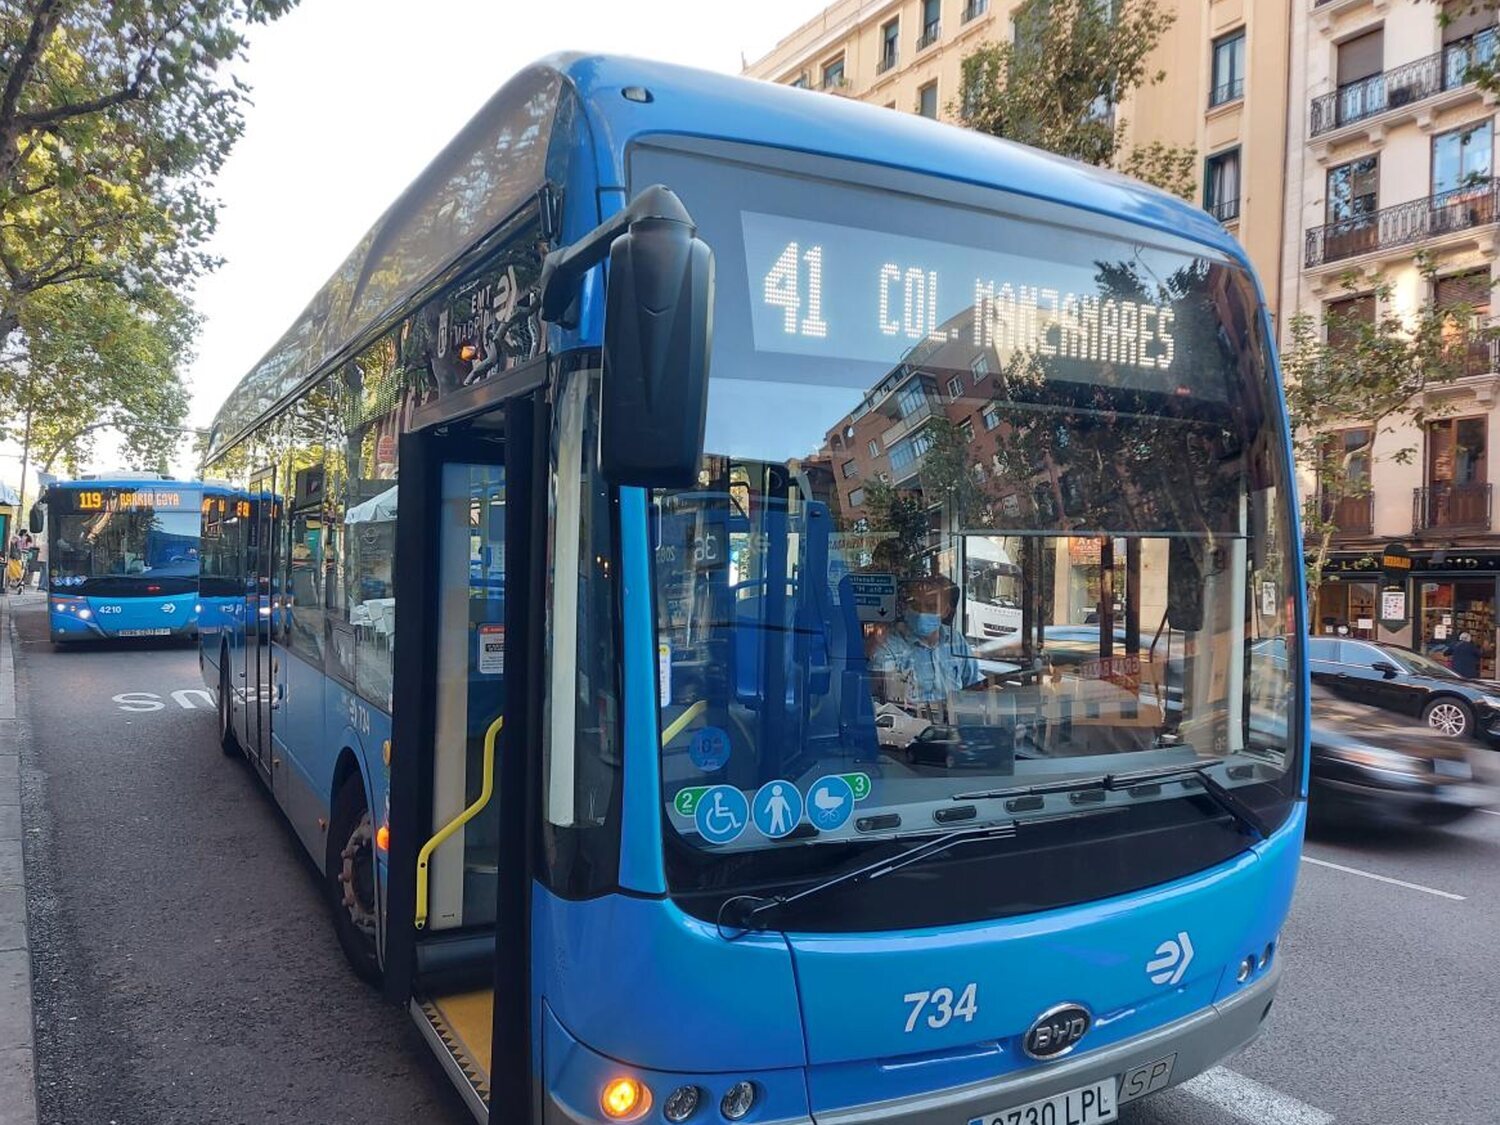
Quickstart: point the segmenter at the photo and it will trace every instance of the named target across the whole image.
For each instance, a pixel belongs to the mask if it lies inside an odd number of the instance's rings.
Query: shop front
[[[1497,588],[1500,584],[1500,551],[1394,551],[1397,557],[1409,559],[1409,577],[1383,563],[1392,561],[1393,547],[1384,553],[1336,556],[1324,566],[1324,581],[1317,591],[1314,625],[1320,635],[1347,635],[1390,642],[1410,647],[1447,665],[1451,648],[1465,631],[1480,651],[1480,678],[1496,677],[1496,616]],[[1403,619],[1389,619],[1381,606],[1404,605]],[[1392,603],[1383,594],[1404,594]]]

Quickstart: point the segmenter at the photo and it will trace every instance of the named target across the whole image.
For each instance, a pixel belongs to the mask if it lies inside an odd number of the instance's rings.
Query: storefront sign
[[[1380,599],[1381,612],[1380,616],[1382,627],[1393,630],[1403,628],[1407,621],[1407,589],[1403,586],[1399,588],[1389,588],[1381,590]]]
[[[1409,549],[1399,542],[1388,544],[1383,548],[1380,558],[1381,568],[1391,582],[1403,582],[1413,569],[1413,559]]]

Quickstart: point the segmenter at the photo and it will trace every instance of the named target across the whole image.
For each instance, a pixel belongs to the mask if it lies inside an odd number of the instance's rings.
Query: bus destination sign
[[[48,502],[57,505],[59,509],[86,512],[124,512],[180,509],[185,505],[182,493],[174,490],[145,488],[141,489],[66,489],[54,490]]]

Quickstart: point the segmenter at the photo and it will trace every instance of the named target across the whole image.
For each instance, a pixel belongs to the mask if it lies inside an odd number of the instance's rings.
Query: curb
[[[17,708],[10,596],[0,597],[0,1125],[35,1125],[37,1118],[31,996],[31,968],[27,935],[20,792],[20,721]]]

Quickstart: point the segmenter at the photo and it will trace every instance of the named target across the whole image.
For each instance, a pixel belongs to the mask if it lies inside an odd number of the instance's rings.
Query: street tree
[[[1015,42],[988,42],[962,59],[960,93],[951,110],[962,124],[987,134],[1011,139],[1094,165],[1113,166],[1188,199],[1196,192],[1196,150],[1157,143],[1136,149],[1128,146],[1128,126],[1116,110],[1132,92],[1161,81],[1166,72],[1152,69],[1149,58],[1176,17],[1154,0],[1024,0],[1015,14]]]
[[[1500,93],[1500,54],[1494,37],[1499,33],[1489,30],[1489,42],[1476,42],[1465,48],[1454,47],[1449,49],[1467,49],[1468,55],[1463,64],[1464,81],[1473,81],[1482,89],[1494,94]],[[1492,29],[1500,22],[1500,0],[1428,0],[1437,6],[1437,20],[1445,27],[1460,19],[1475,22]],[[1474,16],[1483,17],[1477,21],[1472,20]],[[1456,67],[1458,63],[1448,63]]]
[[[1377,311],[1373,315],[1330,301],[1320,316],[1300,311],[1288,322],[1288,345],[1282,357],[1294,449],[1300,468],[1316,477],[1316,487],[1304,497],[1302,512],[1307,580],[1316,589],[1329,556],[1341,501],[1368,497],[1375,444],[1381,435],[1419,431],[1428,418],[1443,411],[1429,402],[1427,394],[1467,374],[1474,347],[1486,344],[1494,331],[1478,324],[1473,303],[1438,298],[1435,262],[1422,255],[1415,261],[1428,297],[1407,313],[1392,306],[1390,284],[1382,279],[1372,284],[1352,274],[1341,283],[1348,296],[1368,295]],[[1381,456],[1395,463],[1410,463],[1417,453],[1416,443],[1382,450]]]
[[[129,297],[112,286],[85,280],[38,291],[22,306],[20,322],[0,356],[0,398],[14,414],[8,436],[22,443],[24,488],[25,466],[33,459],[44,472],[59,463],[74,471],[89,453],[100,430],[112,428],[122,435],[128,461],[140,468],[163,468],[177,444],[189,399],[178,372],[186,356],[197,321],[189,307],[171,291],[159,288]]]

